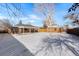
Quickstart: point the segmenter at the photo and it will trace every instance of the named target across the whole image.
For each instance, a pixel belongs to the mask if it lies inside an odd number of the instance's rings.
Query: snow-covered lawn
[[[46,55],[49,56],[47,55],[52,56],[53,55],[54,56],[58,56],[56,55],[60,56],[61,55],[68,56],[66,55],[71,56],[75,55],[79,56],[79,37],[72,35],[64,33],[34,33],[30,34],[32,33],[28,33],[26,34],[14,34],[13,37],[14,37],[20,42],[27,48],[28,48],[30,52],[34,55],[43,56],[43,55],[46,56]]]
[[[52,56],[57,56],[58,54],[58,56],[62,55],[67,56],[68,55],[69,56],[73,56],[74,55],[79,56],[79,37],[72,35],[64,33],[27,33],[23,34],[0,34],[0,57],[1,55],[4,56],[34,56],[32,55],[38,56],[36,55],[40,56],[44,56],[42,55],[47,56],[45,55],[49,56],[47,55]]]

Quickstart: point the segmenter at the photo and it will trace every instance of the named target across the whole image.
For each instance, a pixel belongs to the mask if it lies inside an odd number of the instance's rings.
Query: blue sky
[[[34,9],[35,8],[33,3],[20,3],[22,4],[18,3],[20,4],[14,4],[18,9],[21,8],[20,11],[17,11],[16,8],[15,8],[10,4],[7,5],[12,9],[12,11],[18,14],[19,15],[18,19],[17,17],[13,17],[12,14],[12,13],[8,8],[7,10],[6,5],[4,4],[0,4],[0,18],[10,18],[10,21],[14,24],[16,24],[20,21],[18,20],[22,20],[22,21],[24,24],[29,23],[34,24],[32,25],[42,26],[43,24],[44,19],[42,15],[35,12]],[[54,8],[55,10],[54,14],[53,19],[55,22],[57,24],[61,26],[65,24],[66,22],[64,19],[64,17],[67,13],[68,8],[71,7],[72,4],[70,3],[56,3]],[[10,15],[10,17],[8,13],[9,11]],[[8,10],[8,12],[7,11]]]
[[[67,15],[68,11],[68,9],[73,5],[70,3],[60,3],[56,5],[55,8],[55,14],[54,18],[57,24],[62,25],[63,25],[68,21],[64,19],[64,16]]]

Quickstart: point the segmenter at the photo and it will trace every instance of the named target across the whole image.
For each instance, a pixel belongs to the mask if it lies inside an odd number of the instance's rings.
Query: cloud
[[[34,14],[30,14],[25,17],[20,18],[23,22],[24,23],[29,23],[27,22],[34,23],[40,20],[41,18]]]
[[[34,20],[30,20],[31,23],[36,22]]]
[[[23,17],[19,19],[23,20],[29,20],[29,18],[27,17]]]
[[[29,14],[31,15],[28,15],[30,19],[35,20],[39,20],[41,18],[39,17],[38,16],[34,14]]]
[[[39,20],[42,19],[38,16],[34,14],[29,14],[31,15],[27,15],[27,17],[23,17],[18,19],[25,20],[33,20],[31,21],[35,20]]]
[[[25,22],[29,23],[27,22],[33,23],[36,21],[34,20],[29,20]]]
[[[24,17],[20,18],[22,21],[27,22],[35,22],[36,20],[35,21],[33,17],[32,19],[29,17]]]
[[[8,18],[4,16],[0,16],[0,19],[6,19]]]

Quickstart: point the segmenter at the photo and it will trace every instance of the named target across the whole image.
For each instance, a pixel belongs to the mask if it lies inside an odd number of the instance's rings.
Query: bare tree
[[[53,19],[54,13],[54,3],[40,3],[38,4],[34,4],[35,6],[35,8],[34,8],[36,12],[42,15],[43,17],[43,19],[45,19],[43,22],[44,22],[43,26],[46,27],[47,27],[45,23],[46,23],[46,20],[46,19],[50,19],[51,21],[50,22],[52,25],[55,24]],[[49,22],[49,21],[48,20],[48,22]]]
[[[35,11],[39,12],[40,13],[46,17],[49,15],[53,15],[54,13],[54,4],[52,3],[41,3],[37,4],[33,4],[35,5]]]
[[[68,10],[68,14],[64,17],[67,19],[68,17],[71,21],[72,19],[72,23],[79,25],[79,10],[78,12],[79,8],[79,3],[74,3]]]
[[[6,31],[7,29],[8,33],[11,33],[12,25],[8,19],[1,19],[0,21],[2,24],[2,25],[5,29]]]
[[[65,16],[66,20],[68,17],[71,21],[72,19],[72,23],[77,24],[79,25],[79,14],[75,14],[73,13],[71,14],[67,14],[69,15]]]

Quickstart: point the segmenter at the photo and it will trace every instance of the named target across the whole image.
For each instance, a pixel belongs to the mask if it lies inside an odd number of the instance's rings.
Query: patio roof
[[[24,28],[39,28],[36,26],[34,26],[30,24],[18,24],[13,27]]]

